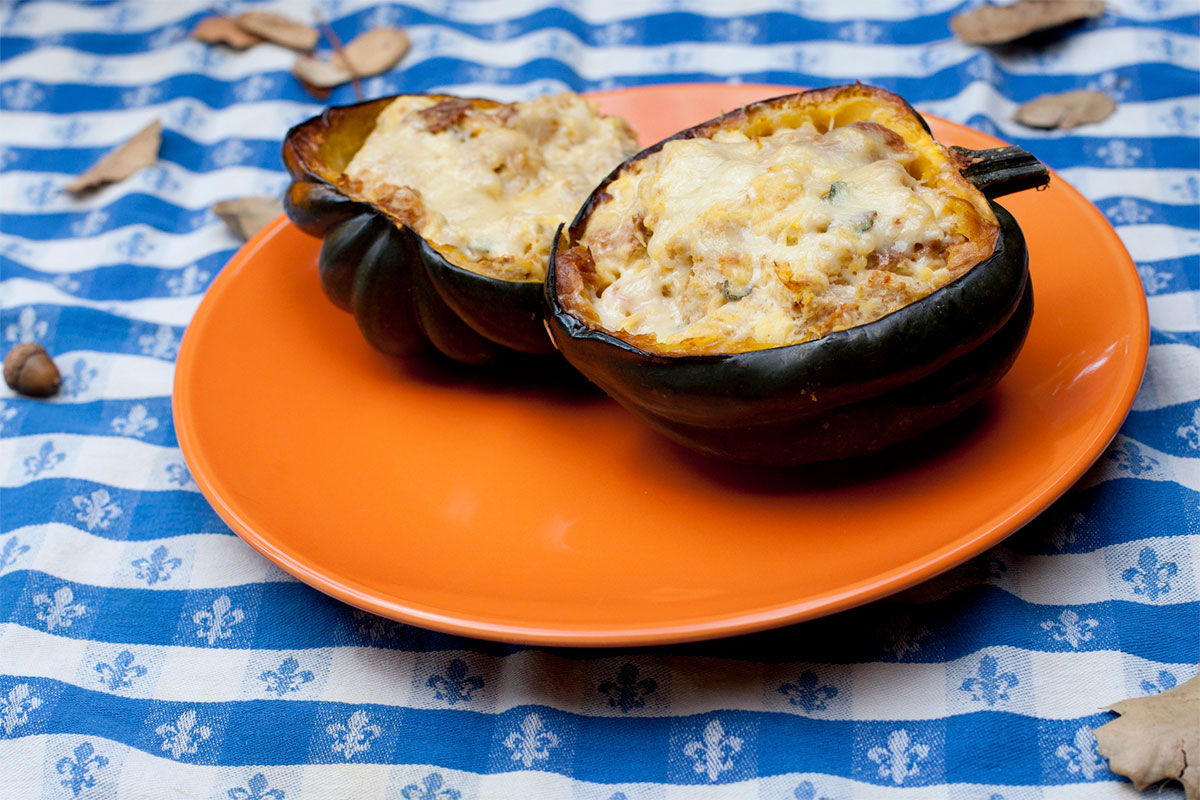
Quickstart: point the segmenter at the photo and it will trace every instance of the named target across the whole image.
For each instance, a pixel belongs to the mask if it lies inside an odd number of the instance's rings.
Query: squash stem
[[[1048,185],[1050,178],[1048,168],[1029,152],[1018,146],[1010,146],[981,150],[972,150],[952,145],[949,150],[959,163],[961,173],[989,199],[1033,188],[1038,189]]]

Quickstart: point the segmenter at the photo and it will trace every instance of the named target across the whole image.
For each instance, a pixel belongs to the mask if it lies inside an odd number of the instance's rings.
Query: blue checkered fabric
[[[273,5],[298,19],[320,12],[344,41],[383,23],[407,28],[413,47],[400,68],[362,82],[367,96],[436,90],[508,100],[550,91],[700,81],[825,85],[861,79],[894,90],[921,107],[1031,149],[1100,207],[1134,256],[1148,299],[1152,329],[1148,374],[1113,446],[1074,489],[1005,544],[929,583],[865,608],[755,636],[655,649],[574,651],[502,645],[425,631],[368,615],[332,600],[283,573],[234,536],[199,493],[178,447],[170,409],[173,366],[184,326],[238,243],[209,209],[217,200],[283,189],[279,142],[287,127],[321,110],[289,73],[294,54],[272,45],[237,53],[191,41],[189,30],[215,7],[233,12],[264,5],[197,0],[125,2],[0,2],[0,335],[4,346],[41,340],[63,368],[62,394],[47,402],[0,392],[0,798],[216,798],[220,800],[547,798],[554,799],[1130,798],[1138,795],[1098,754],[1092,729],[1112,717],[1101,708],[1123,697],[1154,694],[1194,676],[1200,656],[1200,205],[1200,13],[1192,0],[1112,0],[1105,15],[1048,46],[987,49],[957,43],[947,26],[958,0],[741,0],[516,0],[512,2],[320,0]],[[1010,121],[1014,105],[1044,93],[1092,87],[1121,104],[1111,119],[1065,132],[1037,132]],[[159,163],[83,199],[64,192],[66,182],[156,116],[165,126]],[[346,85],[328,103],[353,101]]]

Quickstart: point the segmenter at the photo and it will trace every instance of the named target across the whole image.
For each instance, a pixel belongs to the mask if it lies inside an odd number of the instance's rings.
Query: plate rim
[[[286,215],[280,215],[239,248],[208,287],[183,335],[175,363],[172,397],[172,416],[180,448],[193,480],[219,517],[259,553],[307,585],[352,606],[391,619],[445,633],[500,642],[547,646],[598,647],[666,645],[754,633],[833,614],[875,601],[929,579],[1002,542],[1051,505],[1088,471],[1118,434],[1144,378],[1150,335],[1148,306],[1144,292],[1136,293],[1141,303],[1131,303],[1135,312],[1132,358],[1123,359],[1123,389],[1093,427],[1091,436],[1066,460],[1056,476],[1009,508],[1006,517],[968,540],[934,549],[929,555],[818,596],[767,607],[673,624],[646,624],[606,627],[568,628],[552,625],[506,624],[449,613],[417,603],[388,600],[355,585],[347,577],[329,578],[329,573],[288,553],[255,529],[220,495],[197,435],[188,422],[189,366],[205,323],[227,288],[280,231],[292,225]],[[1108,219],[1092,203],[1052,169],[1051,178],[1072,194],[1117,247],[1129,277],[1136,277],[1136,265]],[[686,87],[690,90],[729,90],[735,85],[716,83],[654,84],[584,93],[590,99],[616,95],[651,93]],[[738,84],[738,91],[761,89],[776,96],[799,90],[795,87],[772,84]],[[953,127],[966,128],[1001,145],[1005,142],[975,129],[922,111],[922,116]]]

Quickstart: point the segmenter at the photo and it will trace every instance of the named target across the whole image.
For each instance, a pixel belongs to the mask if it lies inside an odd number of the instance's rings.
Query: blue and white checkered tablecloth
[[[587,800],[937,798],[1132,798],[1138,794],[1099,757],[1091,730],[1112,716],[1101,708],[1123,697],[1153,694],[1194,676],[1200,656],[1200,105],[1200,11],[1192,0],[1111,0],[1106,15],[1046,48],[982,49],[955,42],[947,26],[958,0],[741,0],[517,0],[513,2],[320,0],[272,6],[304,20],[318,10],[344,41],[380,23],[406,27],[413,47],[400,68],[363,82],[367,96],[436,90],[509,99],[560,89],[588,90],[664,82],[737,81],[819,86],[859,79],[895,90],[922,108],[1025,145],[1090,198],[1113,223],[1139,266],[1153,323],[1147,376],[1129,417],[1111,448],[1075,488],[1006,544],[930,583],[851,613],[750,637],[646,650],[571,651],[506,646],[424,631],[357,612],[288,577],[233,535],[198,492],[178,449],[169,400],[179,339],[205,290],[239,244],[209,209],[218,200],[282,190],[279,142],[287,127],[322,108],[289,75],[294,54],[270,45],[235,53],[190,40],[189,29],[215,7],[236,12],[259,4],[196,0],[127,2],[0,2],[0,335],[4,349],[28,339],[44,342],[64,372],[63,392],[48,402],[0,392],[0,798],[217,798],[221,800],[579,798]],[[1111,119],[1066,133],[1036,132],[1010,121],[1014,105],[1043,93],[1087,87],[1103,89],[1121,104]],[[62,191],[69,179],[155,116],[165,124],[160,163],[82,200]],[[353,101],[347,85],[329,103]]]

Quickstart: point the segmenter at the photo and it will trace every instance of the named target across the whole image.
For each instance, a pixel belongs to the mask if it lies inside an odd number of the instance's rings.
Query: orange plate
[[[215,280],[184,337],[176,372],[173,412],[183,453],[201,490],[226,522],[261,553],[305,582],[356,607],[420,626],[489,639],[559,645],[661,644],[750,632],[846,609],[916,584],[996,544],[1040,512],[1079,478],[1115,435],[1139,386],[1148,347],[1148,313],[1135,267],[1108,222],[1080,195],[1056,176],[1049,190],[1004,199],[1028,236],[1037,309],[1027,344],[1011,372],[980,407],[918,443],[893,453],[815,469],[755,470],[716,465],[668,443],[575,376],[490,378],[432,362],[397,362],[368,350],[349,315],[335,309],[321,294],[315,267],[319,243],[280,218],[245,246]],[[772,86],[674,85],[595,94],[602,110],[627,117],[647,143],[739,105],[790,91]],[[975,148],[1001,144],[971,129],[931,118],[938,139]]]

